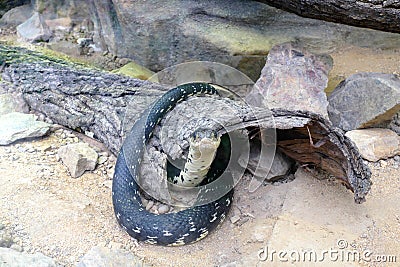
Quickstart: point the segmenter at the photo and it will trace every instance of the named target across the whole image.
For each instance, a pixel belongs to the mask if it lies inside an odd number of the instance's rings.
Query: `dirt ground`
[[[294,181],[282,184],[262,186],[253,194],[246,190],[250,177],[245,177],[236,189],[232,211],[221,227],[200,242],[182,247],[161,247],[135,242],[118,226],[114,217],[111,200],[111,182],[108,167],[116,160],[112,156],[96,170],[76,179],[70,177],[65,167],[56,157],[57,148],[65,142],[62,136],[52,133],[47,137],[30,141],[21,141],[13,145],[0,147],[0,183],[1,187],[0,196],[1,223],[12,232],[14,240],[28,252],[41,252],[59,261],[62,265],[72,266],[92,247],[97,245],[127,249],[154,266],[216,266],[230,263],[234,266],[256,266],[304,265],[311,266],[308,258],[312,253],[323,265],[342,266],[344,261],[346,266],[395,266],[395,263],[387,264],[367,262],[379,255],[398,257],[389,259],[400,261],[400,209],[398,205],[400,201],[400,162],[393,159],[371,164],[374,184],[366,202],[360,205],[354,203],[352,193],[334,181],[318,179],[305,170],[299,170]],[[364,262],[359,263],[357,258],[340,258],[324,255],[324,251],[342,253],[356,253],[362,259],[362,253],[371,252]],[[278,252],[287,253],[279,257]],[[305,252],[307,257],[302,259]]]
[[[27,252],[40,252],[57,260],[61,265],[74,266],[89,249],[97,245],[128,250],[142,258],[144,262],[156,266],[277,266],[398,266],[400,259],[400,162],[392,159],[371,164],[373,185],[366,202],[360,205],[354,203],[352,193],[334,181],[319,178],[304,170],[299,170],[293,182],[261,187],[254,193],[248,193],[247,186],[251,177],[245,176],[236,189],[232,211],[222,226],[200,242],[182,247],[159,247],[136,242],[118,226],[113,213],[111,198],[111,173],[115,158],[111,156],[93,172],[88,172],[76,179],[70,177],[64,165],[56,159],[56,150],[66,141],[64,137],[51,133],[50,135],[36,140],[23,141],[7,146],[0,146],[0,223],[13,233],[13,240]],[[400,51],[380,51],[352,47],[333,53],[334,67],[331,73],[332,83],[338,83],[340,79],[361,71],[400,73]]]

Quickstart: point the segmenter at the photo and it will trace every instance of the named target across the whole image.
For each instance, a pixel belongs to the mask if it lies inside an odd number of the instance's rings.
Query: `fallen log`
[[[350,0],[331,0],[327,1],[317,0],[297,0],[283,1],[261,0],[256,0],[258,1],[301,16],[311,18],[323,20],[355,26],[362,27],[397,33],[400,33],[400,2],[395,0],[362,0],[358,1]]]
[[[22,95],[32,111],[44,114],[55,123],[83,132],[91,132],[115,154],[119,151],[123,138],[132,124],[151,103],[168,89],[162,85],[117,75],[57,59],[29,50],[0,45],[0,60],[3,64],[2,81],[8,83],[10,90]],[[343,131],[332,126],[330,122],[319,115],[308,112],[281,109],[267,110],[242,104],[230,99],[215,99],[211,97],[183,101],[170,115],[175,117],[171,130],[164,131],[172,133],[167,140],[175,146],[162,147],[167,154],[174,154],[173,148],[177,145],[184,149],[187,144],[183,137],[187,137],[191,127],[177,127],[179,122],[185,122],[192,118],[194,113],[209,117],[210,109],[219,107],[217,100],[234,109],[233,115],[220,113],[222,117],[215,121],[236,129],[239,124],[241,128],[254,127],[262,129],[277,128],[277,146],[286,154],[300,163],[314,166],[330,173],[336,177],[354,192],[354,198],[357,203],[363,202],[371,184],[370,178],[371,174],[353,143],[344,135]],[[191,125],[192,130],[205,124],[212,127],[212,121],[200,119]],[[194,101],[201,101],[201,104],[189,104]]]

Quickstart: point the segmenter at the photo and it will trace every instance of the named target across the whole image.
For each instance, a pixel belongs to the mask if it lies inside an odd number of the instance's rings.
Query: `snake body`
[[[141,116],[135,123],[128,136],[125,140],[117,159],[113,181],[112,190],[112,197],[115,214],[118,222],[129,235],[138,240],[153,244],[178,246],[195,242],[207,236],[209,232],[216,228],[225,218],[231,206],[233,194],[233,189],[217,200],[208,204],[197,206],[175,213],[163,214],[157,215],[146,210],[141,201],[139,193],[139,186],[136,181],[140,180],[140,166],[146,142],[149,140],[154,129],[158,122],[163,118],[165,114],[181,101],[192,95],[199,94],[217,94],[215,88],[208,84],[202,83],[192,83],[179,86],[167,92],[159,99],[146,111]]]
[[[217,132],[209,129],[198,129],[191,135],[190,140],[190,144],[188,156],[187,160],[184,166],[183,170],[180,171],[179,175],[172,179],[172,183],[180,186],[187,187],[193,187],[198,185],[202,183],[205,178],[206,178],[216,154],[221,141],[221,137],[218,137]]]

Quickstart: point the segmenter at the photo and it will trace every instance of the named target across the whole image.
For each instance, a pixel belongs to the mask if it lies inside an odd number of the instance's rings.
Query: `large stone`
[[[15,96],[5,93],[7,94],[0,94],[0,115],[1,115],[13,112],[18,112],[25,113],[29,111],[29,109],[24,101],[22,97]]]
[[[110,249],[105,247],[99,246],[95,246],[88,251],[82,258],[77,265],[77,267],[102,267],[115,266],[138,267],[143,267],[148,266],[143,263],[138,257],[127,251],[122,249],[113,249],[115,248]]]
[[[372,161],[376,161],[381,159],[385,159],[400,154],[400,137],[394,132],[388,129],[376,128],[369,129],[363,129],[350,131],[346,133],[346,136],[350,138],[356,145],[362,157],[367,160]]]
[[[1,0],[0,3],[0,17],[2,16],[8,11],[19,6],[25,5],[31,3],[31,0]]]
[[[10,248],[0,248],[0,266],[5,267],[31,266],[32,267],[56,267],[57,265],[54,259],[46,256],[41,253],[30,254],[26,253],[22,253]]]
[[[255,81],[258,77],[265,62],[265,57],[274,45],[288,41],[297,41],[304,44],[312,52],[331,52],[337,48],[349,45],[354,45],[378,48],[398,48],[400,44],[400,35],[358,28],[316,20],[303,18],[254,1],[242,1],[238,0],[222,1],[198,1],[192,0],[184,1],[174,0],[161,2],[156,0],[140,1],[125,1],[121,0],[107,1],[79,1],[74,0],[64,1],[39,0],[35,2],[47,2],[45,13],[55,6],[59,7],[51,12],[64,14],[67,9],[88,11],[94,26],[94,40],[97,46],[121,58],[129,58],[141,65],[154,71],[158,71],[176,64],[196,60],[214,61],[230,65],[242,71]],[[79,16],[72,14],[75,20],[79,20]]]
[[[81,176],[86,170],[94,170],[97,162],[98,156],[97,152],[88,145],[88,144],[80,142],[81,143],[70,144],[60,147],[58,151],[58,154],[62,161],[67,167],[72,177],[76,178]]]
[[[17,29],[18,36],[24,40],[25,41],[33,43],[43,41],[47,41],[52,37],[52,33],[48,26],[47,25],[44,20],[38,12],[35,12],[28,20],[18,26]]]
[[[44,122],[38,121],[35,115],[31,114],[25,114],[16,112],[12,112],[0,116],[0,145],[7,145],[17,140],[28,138],[39,137],[45,135],[48,131],[50,125]]]
[[[24,5],[16,7],[10,10],[3,15],[0,20],[0,24],[2,24],[16,26],[23,23],[24,22],[29,19],[32,15],[33,10],[32,6],[28,4],[29,5]]]
[[[328,56],[320,56],[309,52],[303,48],[295,46],[289,43],[275,46],[269,53],[266,64],[262,71],[262,73],[254,88],[247,97],[247,101],[256,106],[272,108],[284,108],[290,110],[295,110],[310,111],[328,117],[327,109],[328,103],[326,95],[324,91],[327,85],[329,72],[332,67],[332,59]]]
[[[329,103],[328,110],[330,119],[334,125],[346,131],[362,128],[380,126],[389,124],[396,112],[400,111],[400,80],[398,76],[393,74],[375,73],[359,73],[351,76],[341,83],[337,87],[328,98]]]

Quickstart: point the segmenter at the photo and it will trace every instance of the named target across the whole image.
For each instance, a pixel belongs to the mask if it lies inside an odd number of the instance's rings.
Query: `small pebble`
[[[18,146],[17,148],[18,152],[19,152],[23,153],[26,152],[26,148],[22,147],[23,146]]]
[[[162,204],[161,204],[158,209],[159,214],[164,214],[168,212],[169,212],[170,208],[168,205]]]
[[[108,176],[111,180],[113,177],[115,169],[113,168],[108,168],[107,173]]]
[[[47,152],[51,150],[52,149],[52,145],[47,145],[41,148],[43,149],[40,149],[44,152]]]
[[[149,210],[153,207],[154,203],[154,202],[150,200],[150,202],[149,200],[146,206],[146,210]]]
[[[141,199],[142,201],[143,206],[147,206],[147,205],[149,201],[146,199],[142,197]]]
[[[86,135],[91,138],[95,137],[94,136],[94,133],[87,131],[85,131],[85,135]]]
[[[57,129],[54,133],[57,135],[61,135],[63,133],[63,129]]]
[[[232,224],[234,224],[240,220],[240,216],[236,215],[235,215],[231,217],[230,216],[230,220]]]
[[[395,161],[400,162],[400,155],[396,155],[394,158]]]
[[[380,161],[380,166],[383,168],[387,166],[388,165],[387,161],[383,160]]]
[[[5,227],[0,221],[0,230],[3,230]]]
[[[19,156],[17,155],[11,155],[10,158],[10,160],[15,161],[19,159]]]
[[[98,164],[104,164],[108,159],[108,157],[107,156],[103,156],[101,155],[98,159]]]
[[[158,209],[156,205],[152,205],[154,206],[149,210],[150,212],[155,214],[159,214]]]
[[[99,152],[99,156],[109,157],[107,156],[109,156],[108,152],[104,151],[103,152]]]

